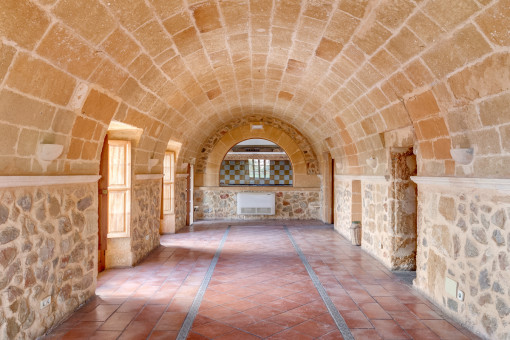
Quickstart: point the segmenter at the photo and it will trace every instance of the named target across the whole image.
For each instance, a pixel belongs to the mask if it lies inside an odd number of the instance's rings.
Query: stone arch
[[[219,186],[219,174],[221,163],[228,151],[236,144],[244,140],[255,138],[265,139],[273,142],[282,147],[289,157],[292,164],[294,176],[293,183],[293,187],[315,187],[320,186],[320,180],[317,174],[310,174],[308,171],[307,161],[304,152],[300,149],[300,145],[285,131],[276,127],[264,125],[264,129],[258,130],[252,130],[250,125],[248,124],[232,129],[225,133],[213,146],[207,156],[205,165],[202,173],[197,173],[195,179],[196,186]]]
[[[249,126],[250,123],[260,123],[267,127],[271,127],[284,132],[294,141],[303,155],[306,167],[306,173],[310,175],[315,175],[319,174],[319,162],[314,151],[312,146],[306,137],[295,128],[289,124],[282,121],[276,118],[260,115],[251,115],[233,120],[217,129],[216,133],[209,137],[202,145],[195,167],[198,174],[203,173],[208,163],[208,160],[212,151],[225,134],[241,126]]]

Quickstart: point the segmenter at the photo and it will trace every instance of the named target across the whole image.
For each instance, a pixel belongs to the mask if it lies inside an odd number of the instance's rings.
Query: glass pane
[[[248,161],[249,165],[249,177],[252,178],[254,177],[254,166],[253,161],[254,161],[253,159],[249,159]]]
[[[166,153],[164,159],[164,170],[163,168],[164,176],[164,181],[167,182],[171,181],[171,158],[170,154]]]
[[[265,160],[265,179],[269,179],[270,177],[270,160]]]
[[[126,180],[126,167],[127,169],[126,160],[126,145],[109,145],[109,160],[110,164],[109,169],[109,185],[118,185],[123,186],[127,185]]]
[[[126,212],[127,192],[123,191],[109,191],[109,214],[108,229],[108,233],[124,233],[127,227],[126,222]]]
[[[259,174],[260,172],[259,178],[263,179],[264,177],[265,179],[265,160],[261,159],[260,161],[259,159]]]
[[[175,155],[176,154],[172,153],[170,155],[170,181],[173,182],[174,182],[174,171]]]

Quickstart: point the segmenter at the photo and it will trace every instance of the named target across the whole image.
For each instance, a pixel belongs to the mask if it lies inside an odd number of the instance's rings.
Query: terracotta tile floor
[[[187,339],[343,339],[341,335],[301,261],[280,221],[259,222],[229,222],[232,226]],[[201,222],[179,234],[162,236],[161,246],[135,268],[109,270],[99,275],[97,295],[44,339],[175,339],[184,321],[228,225],[227,222]],[[376,260],[348,242],[332,230],[332,226],[308,221],[285,222],[355,339],[478,339],[474,335],[444,317],[442,313],[410,287],[402,282]]]

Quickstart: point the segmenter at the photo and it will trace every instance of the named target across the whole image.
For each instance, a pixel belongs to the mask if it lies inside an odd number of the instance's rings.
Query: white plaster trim
[[[163,178],[163,174],[136,174],[135,177],[136,180],[154,180],[161,179]]]
[[[0,176],[0,188],[27,187],[40,186],[59,185],[72,184],[93,183],[98,181],[102,176],[97,175],[71,175],[69,176]]]
[[[180,178],[186,178],[190,175],[186,174],[179,173],[175,175],[177,176],[175,177]]]
[[[316,187],[304,187],[272,186],[210,186],[212,187],[204,186],[199,187],[195,187],[194,190],[205,191],[209,190],[210,191],[224,191],[247,192],[270,192],[289,191],[293,192],[297,191],[316,192],[320,192],[321,189]]]
[[[457,188],[466,188],[485,189],[503,191],[510,191],[510,179],[501,179],[479,178],[446,177],[432,177],[412,176],[411,178],[415,183],[419,184],[432,185],[453,186]]]
[[[388,183],[390,178],[386,178],[385,176],[377,176],[357,175],[335,175],[335,180],[347,181],[358,180],[366,182],[375,183]]]

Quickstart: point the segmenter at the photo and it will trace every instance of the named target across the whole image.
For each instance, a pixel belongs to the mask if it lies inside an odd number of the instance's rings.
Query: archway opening
[[[226,154],[221,164],[219,178],[220,186],[293,186],[293,168],[291,160],[285,151],[277,144],[271,141],[264,139],[249,139],[238,143],[231,148]]]

